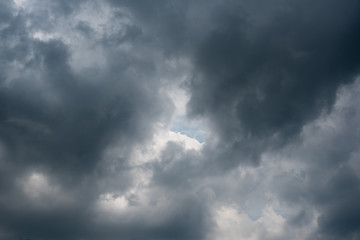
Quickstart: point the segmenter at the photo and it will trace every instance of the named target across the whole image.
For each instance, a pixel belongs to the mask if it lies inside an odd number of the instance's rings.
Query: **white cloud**
[[[16,6],[20,8],[25,8],[29,1],[30,0],[13,0]]]
[[[203,145],[196,139],[188,136],[179,132],[175,132],[170,130],[160,129],[154,135],[153,140],[146,145],[136,146],[132,154],[131,161],[134,165],[145,163],[151,161],[155,161],[159,160],[161,152],[166,148],[166,144],[171,141],[181,145],[185,150],[191,150],[200,151]]]
[[[222,206],[217,208],[214,213],[216,226],[215,233],[211,238],[217,240],[263,240],[265,235],[266,238],[277,237],[281,237],[284,232],[285,219],[281,216],[275,212],[273,208],[269,206],[262,210],[262,216],[257,220],[253,220],[245,213],[241,211],[233,206]]]
[[[23,192],[28,199],[36,206],[43,208],[52,208],[50,207],[65,205],[71,203],[72,201],[71,197],[63,191],[60,186],[50,181],[50,179],[44,174],[40,172],[31,172],[22,178],[18,180],[18,184],[22,187]]]
[[[109,213],[118,212],[120,212],[127,208],[128,204],[129,204],[127,198],[126,200],[125,196],[116,196],[116,194],[108,193],[104,194],[101,194],[98,201],[98,205],[100,209]]]

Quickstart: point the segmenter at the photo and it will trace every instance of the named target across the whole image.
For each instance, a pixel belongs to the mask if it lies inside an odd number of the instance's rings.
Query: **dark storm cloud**
[[[357,203],[360,201],[360,182],[358,178],[351,169],[345,169],[340,169],[338,173],[329,182],[328,188],[326,192],[328,195],[327,203],[324,207],[324,211],[318,220],[320,228],[320,233],[325,235],[325,238],[332,236],[345,239],[355,239],[359,237],[360,221],[360,209]]]
[[[31,37],[31,31],[38,29],[30,24],[28,29],[26,23],[32,17],[16,11],[13,2],[3,0],[1,10],[2,27],[1,32],[1,65],[0,114],[1,118],[0,129],[2,151],[1,176],[0,226],[14,238],[27,237],[37,239],[75,239],[86,236],[90,238],[101,230],[95,229],[91,219],[95,216],[92,209],[101,191],[126,189],[131,183],[127,173],[127,158],[134,145],[145,143],[151,136],[154,123],[165,118],[170,106],[163,95],[158,94],[159,84],[154,76],[156,71],[151,56],[142,55],[140,58],[130,52],[119,52],[111,48],[107,53],[107,66],[92,70],[91,76],[85,72],[75,72],[70,63],[73,54],[69,46],[60,39],[42,41]],[[35,201],[24,193],[31,184],[32,172],[45,174],[46,180],[61,190],[58,197],[44,197]],[[175,229],[177,225],[190,229],[189,220],[194,215],[187,216],[185,211],[184,216],[173,217],[169,214],[169,227],[164,226],[164,230],[154,227],[144,228],[139,236],[147,235],[150,240],[153,233],[155,239],[178,235],[180,229]],[[113,36],[121,42],[133,42],[140,32],[136,26],[129,26],[124,37]],[[103,151],[113,144],[117,145],[122,156],[112,159],[102,159]],[[120,185],[108,184],[104,187],[104,182],[114,174],[119,174],[123,171]],[[111,36],[107,35],[98,44],[106,49],[117,45],[109,44]],[[182,231],[185,238],[199,238],[195,231]],[[63,15],[64,8],[69,15],[68,4],[64,2],[65,6],[56,13]],[[136,236],[136,230],[124,230],[124,238],[127,234]],[[102,234],[109,239],[118,238],[110,232]],[[72,199],[64,203],[56,202],[63,197]],[[43,17],[42,21],[49,21],[47,14],[36,17]],[[85,28],[87,35],[91,35],[91,30]],[[79,23],[80,28],[84,33],[84,26]],[[41,180],[42,175],[34,175]]]
[[[192,39],[193,34],[190,32],[192,28],[191,23],[188,18],[190,5],[195,4],[196,6],[196,2],[192,3],[186,0],[184,1],[173,1],[157,0],[151,2],[147,1],[108,0],[112,5],[119,7],[125,7],[131,10],[131,11],[143,25],[149,33],[151,33],[148,39],[148,44],[151,43],[163,53],[170,55],[184,54],[184,50]]]
[[[349,1],[340,3],[336,1],[322,1],[315,3],[307,1],[290,1],[286,2],[272,1],[265,3],[258,1],[258,9],[241,7],[231,4],[213,11],[212,29],[200,44],[195,57],[197,72],[191,84],[192,96],[189,105],[190,115],[200,115],[209,117],[215,130],[219,135],[221,147],[227,146],[228,151],[240,150],[237,159],[242,151],[244,156],[235,161],[246,161],[247,156],[256,160],[264,149],[281,144],[299,132],[304,124],[313,119],[324,110],[329,110],[334,102],[335,94],[338,87],[353,80],[359,70],[360,54],[359,42],[360,8],[358,1]],[[260,11],[265,17],[258,16]]]
[[[290,145],[285,151],[285,155],[294,163],[299,162],[302,166],[294,172],[278,174],[270,185],[274,188],[272,192],[277,194],[279,198],[292,208],[299,208],[299,212],[288,219],[288,224],[292,229],[309,223],[315,209],[319,216],[316,220],[319,228],[306,239],[358,239],[360,230],[359,211],[358,205],[360,189],[358,144],[360,139],[358,128],[359,116],[358,104],[359,80],[347,87],[345,91],[340,91],[336,104],[331,114],[326,114],[320,118],[318,122],[313,122],[303,130],[300,140]]]
[[[45,80],[44,84],[48,89],[33,89],[26,78],[16,79],[5,88],[1,89],[2,102],[1,113],[3,117],[2,126],[2,141],[12,152],[26,155],[26,161],[33,163],[37,161],[49,161],[52,167],[62,167],[86,171],[88,167],[93,167],[99,157],[101,149],[120,133],[123,144],[131,144],[135,141],[145,138],[151,127],[151,119],[156,117],[154,112],[161,110],[145,105],[157,101],[156,97],[151,96],[139,84],[131,80],[132,76],[124,76],[122,71],[126,69],[116,69],[116,65],[109,69],[110,73],[101,74],[98,76],[105,79],[102,83],[92,85],[84,83],[85,80],[78,79],[71,70],[67,62],[69,57],[66,46],[61,41],[53,41],[46,43],[33,43],[33,49],[37,55],[31,64],[36,65],[42,73]],[[44,91],[48,91],[55,97],[57,102],[52,104],[44,96]],[[139,117],[141,115],[148,116],[148,121]],[[25,156],[19,156],[19,161],[25,160]],[[120,90],[111,92],[110,88]]]
[[[256,207],[266,203],[264,192],[268,192],[282,204],[295,209],[285,220],[287,230],[282,235],[268,236],[263,231],[257,235],[261,239],[290,239],[292,231],[311,226],[316,211],[318,227],[309,235],[308,239],[355,239],[359,237],[359,176],[350,163],[357,157],[358,122],[355,93],[348,109],[333,110],[338,88],[352,82],[359,72],[360,52],[360,4],[356,1],[262,1],[124,1],[34,1],[23,10],[11,1],[1,1],[0,9],[0,237],[42,239],[214,239],[213,209],[235,203],[244,206],[251,203]],[[193,118],[201,118],[209,123],[211,134],[201,150],[186,150],[179,142],[171,142],[149,163],[134,165],[130,160],[134,149],[145,145],[152,139],[158,122],[168,126],[174,106],[164,94],[162,89],[178,73],[162,73],[164,62],[183,59],[189,63],[187,88],[189,92],[188,115]],[[276,150],[288,158],[286,164],[303,164],[295,175],[260,162],[260,156]],[[326,121],[318,115],[332,113],[345,121],[335,124],[336,133],[322,132],[312,125],[315,121]],[[237,177],[239,162],[258,167],[251,170]],[[148,185],[141,182],[143,171],[149,171],[151,176]],[[263,209],[251,209],[249,215],[258,219]],[[81,11],[87,15],[84,20],[78,16]],[[111,208],[103,210],[101,200]],[[93,10],[86,13],[87,6]]]

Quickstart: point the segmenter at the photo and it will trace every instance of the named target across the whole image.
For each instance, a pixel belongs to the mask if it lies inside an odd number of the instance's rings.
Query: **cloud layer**
[[[322,0],[317,2],[292,0],[218,1],[163,1],[81,0],[76,1],[22,0],[3,0],[0,7],[0,239],[56,240],[105,239],[207,239],[211,240],[356,239],[360,238],[360,164],[359,160],[360,48],[360,4],[354,0],[344,2]]]

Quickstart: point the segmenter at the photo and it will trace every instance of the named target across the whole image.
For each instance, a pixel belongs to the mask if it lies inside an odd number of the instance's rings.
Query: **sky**
[[[360,1],[354,0],[136,0],[0,0],[0,240],[314,240],[360,240]]]

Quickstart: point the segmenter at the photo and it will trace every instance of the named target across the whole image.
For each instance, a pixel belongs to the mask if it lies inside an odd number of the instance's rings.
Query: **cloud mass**
[[[29,239],[34,240],[129,239],[280,240],[284,239],[353,240],[360,238],[360,125],[360,77],[360,4],[357,0],[339,1],[224,0],[166,1],[84,0],[3,0],[0,6],[0,239],[8,240]]]

